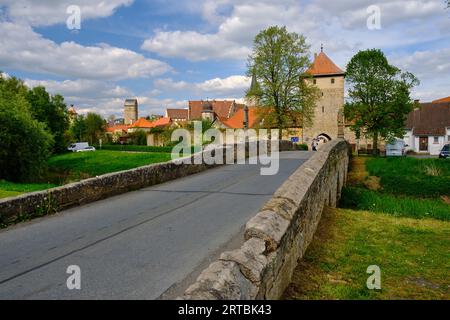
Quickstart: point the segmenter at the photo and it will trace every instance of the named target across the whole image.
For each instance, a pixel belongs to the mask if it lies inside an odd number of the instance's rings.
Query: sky
[[[383,50],[390,62],[403,70],[414,73],[422,83],[413,90],[413,98],[428,101],[450,95],[450,11],[442,0],[300,0],[189,0],[0,0],[0,70],[7,75],[22,78],[29,87],[44,85],[50,93],[63,95],[67,104],[73,104],[79,113],[96,112],[106,117],[111,115],[122,116],[124,99],[137,97],[140,115],[163,114],[166,108],[187,108],[187,100],[214,99],[241,99],[251,82],[245,75],[254,37],[261,30],[273,25],[286,26],[289,31],[304,34],[310,47],[310,56],[319,51],[322,43],[325,53],[344,70],[352,56],[360,50],[375,48]],[[71,6],[79,7],[80,19],[79,29],[75,22]],[[373,22],[379,21],[378,28],[373,28]]]

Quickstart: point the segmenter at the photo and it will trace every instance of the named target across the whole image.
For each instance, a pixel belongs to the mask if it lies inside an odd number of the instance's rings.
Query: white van
[[[405,154],[405,148],[406,146],[404,140],[400,139],[396,139],[390,143],[386,145],[386,155],[387,157],[392,156],[404,156]]]
[[[70,145],[67,149],[68,151],[77,152],[80,150],[83,150],[89,147],[89,144],[86,142],[80,142],[78,143],[74,143]]]

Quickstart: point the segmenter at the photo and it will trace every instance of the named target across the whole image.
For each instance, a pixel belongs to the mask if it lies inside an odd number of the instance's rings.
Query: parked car
[[[77,142],[79,143],[74,143],[70,145],[67,149],[68,151],[77,152],[79,150],[85,149],[85,148],[89,147],[89,144],[86,142]]]
[[[450,144],[446,144],[442,149],[439,155],[439,158],[443,158],[450,159]]]
[[[79,149],[75,152],[89,152],[96,151],[96,148],[92,146],[89,146],[83,149]]]
[[[390,143],[386,145],[386,155],[387,157],[392,156],[404,156],[405,154],[405,150],[406,146],[404,140],[398,139],[396,139]]]

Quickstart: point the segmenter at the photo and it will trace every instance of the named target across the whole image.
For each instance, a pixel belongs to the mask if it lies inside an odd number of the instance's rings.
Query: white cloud
[[[146,58],[142,55],[130,50],[114,47],[107,44],[100,44],[96,46],[83,46],[74,42],[63,42],[59,44],[44,38],[26,25],[4,22],[0,22],[0,28],[2,32],[0,39],[0,67],[14,68],[18,70],[77,78],[114,80],[154,76],[160,75],[171,70],[170,66],[160,61]]]
[[[131,91],[123,87],[108,82],[82,79],[74,80],[57,81],[51,80],[37,80],[27,79],[23,82],[29,87],[44,86],[47,90],[49,92],[53,94],[61,94],[67,99],[77,99],[81,96],[85,98],[93,99],[116,98],[124,99],[132,95]]]
[[[421,79],[427,80],[430,79],[443,79],[450,74],[450,48],[422,51],[417,51],[411,54],[393,57],[393,63],[397,66],[413,73]]]
[[[246,57],[250,52],[248,47],[242,46],[236,46],[236,44],[223,38],[218,35],[204,34],[192,31],[188,31],[184,32],[180,31],[169,32],[163,31],[158,31],[155,37],[145,40],[141,48],[148,51],[155,52],[166,57],[183,57],[189,60],[196,61],[205,60],[209,58],[222,59],[232,59]]]
[[[99,18],[111,16],[119,6],[127,6],[133,3],[133,0],[78,0],[76,1],[70,0],[3,0],[1,4],[7,5],[7,15],[15,21],[22,22],[34,26],[47,26],[59,23],[65,23],[69,16],[66,12],[67,8],[72,5],[76,5],[80,7],[81,11],[81,17],[82,21],[86,19]]]
[[[245,76],[235,75],[224,78],[216,78],[197,83],[188,83],[184,81],[175,81],[169,78],[165,79],[159,79],[154,81],[155,87],[166,92],[180,91],[188,93],[192,96],[194,95],[198,97],[208,98],[214,98],[218,99],[226,97],[242,98],[250,85],[251,79]]]

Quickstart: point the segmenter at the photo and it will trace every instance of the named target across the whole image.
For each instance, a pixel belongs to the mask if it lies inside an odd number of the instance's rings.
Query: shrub
[[[54,143],[53,136],[45,130],[46,125],[33,119],[29,110],[29,105],[23,96],[10,94],[3,95],[0,88],[0,178],[12,181],[29,181],[39,177],[46,168],[46,161],[50,154]]]

